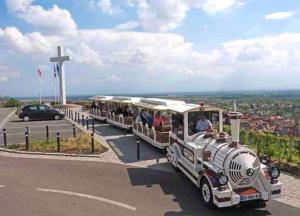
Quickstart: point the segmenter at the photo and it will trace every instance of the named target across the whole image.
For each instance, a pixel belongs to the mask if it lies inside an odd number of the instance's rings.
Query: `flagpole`
[[[42,99],[41,98],[41,76],[40,72],[37,73],[39,73],[39,103],[41,104]],[[38,71],[40,70],[39,65],[38,66]]]
[[[53,82],[54,86],[53,84],[54,88],[54,106],[56,103],[56,84],[55,80],[56,82],[55,76]]]

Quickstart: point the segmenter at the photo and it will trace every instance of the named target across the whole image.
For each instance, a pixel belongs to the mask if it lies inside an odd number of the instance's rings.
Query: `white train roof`
[[[113,102],[126,103],[135,103],[139,102],[142,98],[137,97],[133,97],[119,96],[113,96],[109,101]]]
[[[167,108],[171,111],[182,113],[194,111],[199,111],[201,107],[200,105],[196,104],[181,104],[177,105],[172,105]],[[207,105],[203,105],[204,111],[222,111],[224,110],[220,108]]]
[[[134,105],[139,106],[145,108],[157,110],[167,110],[169,106],[173,106],[182,104],[186,104],[185,103],[184,101],[172,100],[167,99],[153,98],[143,98],[145,99],[141,99],[140,102],[134,103]]]
[[[96,96],[89,98],[89,100],[102,101],[106,101],[111,99],[114,97],[110,96],[96,95]]]
[[[116,96],[108,96],[98,95],[91,98],[89,99],[91,100],[108,101],[120,103],[127,103],[146,108],[150,109],[159,110],[168,110],[181,113],[196,111],[200,110],[201,105],[197,104],[193,104],[185,103],[184,101],[176,100],[165,99],[155,98],[142,98],[138,97]],[[204,111],[225,111],[221,108],[215,107],[207,105],[203,105]]]

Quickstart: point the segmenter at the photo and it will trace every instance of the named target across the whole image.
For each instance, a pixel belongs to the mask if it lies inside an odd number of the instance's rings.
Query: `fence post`
[[[94,134],[95,130],[94,119],[92,119],[92,131]]]
[[[29,136],[28,131],[25,131],[25,150],[28,151],[29,149]]]
[[[91,133],[91,149],[92,147],[91,153],[94,153],[95,149],[93,148],[95,147],[94,144],[94,133]]]
[[[140,160],[140,142],[141,141],[137,140],[137,160]]]
[[[49,141],[49,127],[50,126],[46,125],[46,139],[48,143]]]
[[[77,122],[77,112],[75,110],[75,117],[74,121]]]
[[[87,130],[89,130],[89,119],[90,118],[86,117],[86,122]]]
[[[76,131],[75,124],[73,124],[73,137],[76,138]]]
[[[57,152],[60,152],[60,134],[61,133],[57,132]]]
[[[84,115],[82,115],[82,125],[84,128]]]
[[[6,130],[4,127],[3,131],[3,135],[4,145],[5,148],[7,145],[7,137]]]
[[[80,121],[80,113],[78,111],[78,118],[77,116],[78,123],[79,125]]]

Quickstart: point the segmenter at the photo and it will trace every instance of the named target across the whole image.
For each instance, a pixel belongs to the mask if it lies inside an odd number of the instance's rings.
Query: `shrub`
[[[20,101],[15,98],[10,98],[5,102],[4,107],[9,108],[15,107],[19,107],[21,105]]]

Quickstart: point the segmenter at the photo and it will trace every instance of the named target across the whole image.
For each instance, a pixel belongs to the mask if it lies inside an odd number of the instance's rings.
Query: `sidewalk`
[[[282,188],[282,196],[278,201],[300,208],[300,178],[295,176],[293,176],[283,173],[281,173],[281,175],[279,178],[283,185]]]
[[[137,160],[137,156],[136,137],[132,134],[128,134],[125,130],[115,128],[107,124],[101,124],[96,120],[95,127],[95,139],[98,139],[99,141],[110,149],[110,151],[99,159],[101,161],[108,162],[117,163],[135,166],[140,167],[150,168],[163,171],[174,172],[166,157],[164,152],[156,148],[145,142],[141,141],[140,144],[140,160]],[[86,126],[84,127],[81,125],[76,124],[77,127],[85,132],[87,132]],[[83,114],[85,119],[90,115],[85,112],[80,112],[80,118]],[[71,122],[76,123],[70,119],[66,119]],[[91,124],[90,129],[91,131]]]

